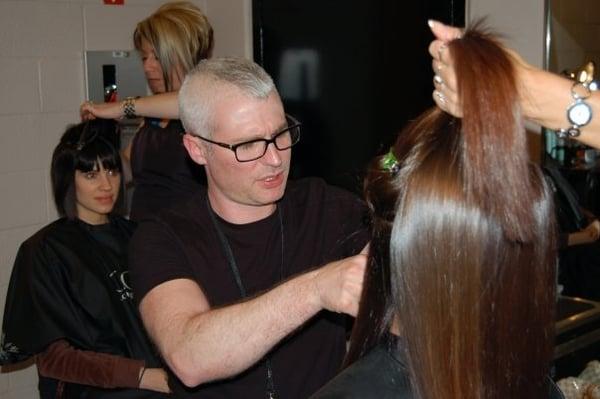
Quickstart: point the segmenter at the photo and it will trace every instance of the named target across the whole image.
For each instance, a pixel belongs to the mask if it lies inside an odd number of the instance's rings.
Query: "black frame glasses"
[[[230,144],[214,141],[199,135],[193,135],[204,141],[230,150],[234,152],[235,157],[238,162],[250,162],[261,158],[266,154],[269,144],[273,144],[277,150],[282,151],[290,148],[299,142],[300,138],[300,131],[301,123],[290,115],[286,114],[286,119],[288,126],[274,134],[270,139],[265,139],[263,138],[251,140],[232,145]],[[265,143],[261,154],[257,156],[253,156],[249,158],[242,157],[242,159],[240,159],[238,151],[239,148],[247,148],[259,143]],[[278,141],[289,133],[290,135],[290,144],[282,146]]]

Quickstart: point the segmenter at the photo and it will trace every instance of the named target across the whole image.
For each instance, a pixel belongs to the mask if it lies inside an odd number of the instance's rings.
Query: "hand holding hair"
[[[368,245],[357,255],[353,256],[337,261],[332,262],[318,269],[314,273],[314,283],[315,289],[319,302],[321,308],[340,313],[345,313],[356,317],[362,291],[367,259]]]
[[[566,118],[567,111],[574,101],[572,94],[573,81],[554,73],[537,68],[527,63],[521,56],[511,49],[503,48],[510,55],[515,71],[519,92],[519,101],[523,115],[527,119],[535,123],[553,130],[568,129],[573,124]],[[429,52],[432,57],[432,65],[435,75],[433,81],[435,89],[433,93],[433,98],[438,107],[456,117],[463,117],[463,105],[458,95],[456,83],[456,69],[452,55],[447,47],[452,40],[460,38],[462,33],[461,29],[449,26],[437,21],[430,20],[428,23],[435,37],[429,47]],[[591,92],[589,97],[585,99],[592,111],[592,117],[587,124],[579,127],[580,135],[574,138],[583,143],[600,149],[600,118],[594,117],[600,109],[600,92]]]
[[[95,103],[91,101],[86,101],[80,105],[80,116],[82,121],[90,120],[98,118],[105,119],[118,119],[123,116],[122,111],[122,107],[121,102]]]
[[[437,21],[429,20],[428,24],[436,38],[429,46],[429,52],[432,57],[432,67],[435,74],[433,80],[435,89],[433,92],[433,99],[438,107],[456,117],[462,117],[462,106],[459,101],[456,83],[456,76],[452,56],[446,45],[451,41],[461,37],[462,31],[458,28],[445,25]]]

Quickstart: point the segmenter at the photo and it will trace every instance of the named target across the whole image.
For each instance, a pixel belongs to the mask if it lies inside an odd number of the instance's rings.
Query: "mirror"
[[[143,67],[140,59],[135,51],[127,50],[115,50],[111,51],[87,51],[85,57],[86,66],[87,92],[87,98],[92,101],[97,102],[117,101],[129,96],[142,96],[147,94],[147,86],[143,71]]]
[[[586,70],[595,69],[594,80],[600,78],[600,2],[596,0],[547,0],[546,5],[547,15],[546,68],[551,71],[575,78],[579,77],[590,81],[589,76],[583,76]],[[553,131],[545,131],[544,136],[546,157],[550,157],[557,161],[563,168],[580,168],[589,169],[596,168],[600,152],[573,141],[557,139]]]

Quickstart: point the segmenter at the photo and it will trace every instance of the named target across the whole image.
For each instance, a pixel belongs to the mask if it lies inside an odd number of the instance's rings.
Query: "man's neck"
[[[209,189],[208,196],[211,208],[219,217],[228,222],[234,224],[246,224],[255,222],[266,218],[276,211],[276,204],[272,204],[260,206],[256,206],[240,204],[234,204],[229,201],[216,199]]]

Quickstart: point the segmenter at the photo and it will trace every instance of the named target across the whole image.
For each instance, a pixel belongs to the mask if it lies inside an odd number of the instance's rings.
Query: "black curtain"
[[[404,124],[432,105],[432,73],[427,48],[432,36],[427,25],[427,19],[432,18],[460,26],[464,26],[464,1],[444,0],[401,1],[378,0],[253,0],[254,57],[273,77],[282,97],[287,112],[298,118],[303,124],[301,143],[294,148],[292,177],[321,176],[331,183],[356,191],[360,190],[361,175],[366,164],[375,155],[386,150]]]

